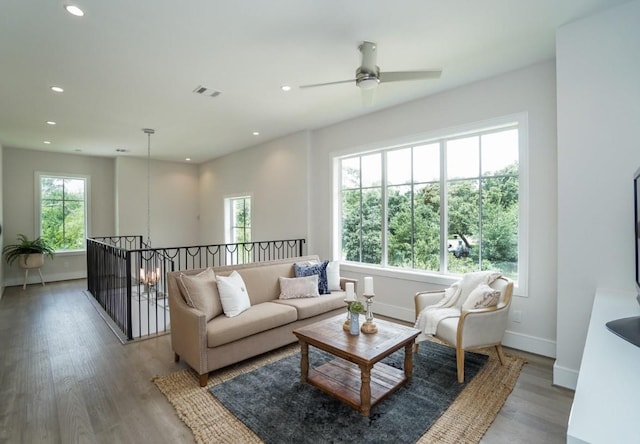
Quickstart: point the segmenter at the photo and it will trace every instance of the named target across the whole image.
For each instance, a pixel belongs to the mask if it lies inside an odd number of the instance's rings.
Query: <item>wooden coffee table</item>
[[[310,384],[354,408],[364,415],[369,416],[372,407],[397,390],[411,379],[413,366],[413,344],[420,331],[416,329],[376,319],[375,323],[379,332],[372,334],[351,335],[348,331],[342,330],[345,316],[339,315],[334,317],[294,330],[301,347],[301,382]],[[338,358],[313,369],[309,369],[309,345],[325,351]],[[384,358],[404,347],[404,369],[400,370],[380,362]]]

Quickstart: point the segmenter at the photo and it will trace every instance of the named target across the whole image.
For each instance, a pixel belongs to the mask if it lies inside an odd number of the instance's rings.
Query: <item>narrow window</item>
[[[243,197],[228,198],[229,212],[229,228],[228,235],[229,243],[240,243],[251,242],[251,196],[241,196]]]
[[[227,245],[227,263],[231,264],[236,263],[245,263],[250,262],[253,252],[253,247],[250,243],[252,239],[251,230],[251,196],[238,196],[234,197],[225,198],[225,237]]]

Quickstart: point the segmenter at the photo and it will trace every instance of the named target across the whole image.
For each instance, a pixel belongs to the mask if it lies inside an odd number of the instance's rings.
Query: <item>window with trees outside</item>
[[[342,259],[352,262],[450,274],[491,269],[501,270],[505,275],[517,281],[519,257],[519,204],[520,185],[519,162],[519,130],[517,122],[508,125],[420,143],[338,158],[339,191],[340,195],[338,229]]]
[[[227,242],[232,243],[238,243],[251,242],[251,196],[241,196],[226,199],[227,203],[227,212],[228,216],[227,231]]]
[[[88,177],[37,173],[39,191],[39,232],[41,237],[50,243],[57,252],[72,251],[82,251],[86,249],[88,193]]]
[[[240,196],[225,198],[226,230],[226,243],[237,244],[247,243],[251,242],[251,196]],[[251,261],[251,246],[243,245],[238,245],[234,247],[228,246],[232,249],[227,251],[228,259],[229,263],[246,263]]]

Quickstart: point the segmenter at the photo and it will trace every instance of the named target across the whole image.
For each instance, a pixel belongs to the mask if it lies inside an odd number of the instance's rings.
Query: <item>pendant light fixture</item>
[[[142,131],[146,134],[148,138],[147,157],[147,227],[146,248],[151,248],[150,228],[151,214],[150,208],[151,206],[151,189],[150,172],[151,150],[151,135],[155,133],[154,129],[147,128],[143,128]]]
[[[142,131],[146,134],[148,139],[147,154],[147,229],[145,245],[145,249],[151,249],[152,246],[150,233],[151,215],[151,173],[150,169],[151,157],[151,135],[155,133],[155,129],[143,128]],[[160,276],[160,271],[159,267],[150,266],[147,260],[146,266],[140,269],[140,279],[145,285],[147,294],[149,293],[150,287],[154,285]],[[153,252],[154,263],[156,258]]]

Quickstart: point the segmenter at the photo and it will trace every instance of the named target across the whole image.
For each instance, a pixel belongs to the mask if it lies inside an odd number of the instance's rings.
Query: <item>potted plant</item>
[[[17,236],[18,243],[7,245],[3,248],[3,255],[8,264],[11,265],[17,260],[20,267],[25,269],[34,268],[38,268],[43,265],[45,255],[53,258],[55,251],[45,240],[40,237],[30,241],[23,233]]]

